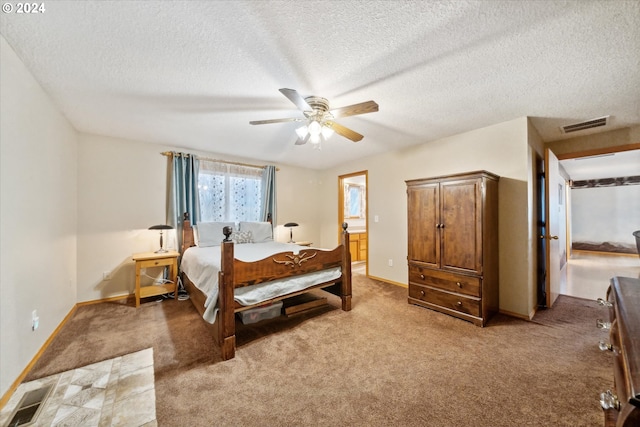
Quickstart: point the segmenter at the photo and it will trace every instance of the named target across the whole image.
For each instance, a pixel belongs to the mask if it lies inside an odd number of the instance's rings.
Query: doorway
[[[608,279],[622,271],[635,273],[635,270],[624,270],[630,260],[619,254],[605,254],[605,258],[596,252],[588,253],[572,252],[572,238],[571,197],[570,183],[575,178],[577,170],[568,167],[574,159],[602,157],[594,170],[607,169],[604,173],[609,178],[614,178],[621,173],[620,165],[612,164],[611,157],[604,157],[608,154],[639,150],[640,144],[629,144],[629,145],[564,154],[556,156],[563,171],[567,165],[565,175],[567,183],[563,196],[566,202],[566,215],[559,215],[559,229],[554,233],[549,233],[549,222],[550,218],[546,216],[544,207],[549,203],[550,194],[545,193],[545,186],[544,165],[537,161],[538,183],[537,188],[538,200],[538,226],[539,236],[556,235],[565,239],[564,243],[560,245],[566,264],[566,279],[560,285],[559,294],[591,299],[595,295],[602,297],[608,286]],[[540,245],[538,253],[538,308],[550,307],[549,300],[549,286],[544,286],[545,278],[548,282],[551,267],[557,276],[565,265],[561,263],[555,267],[549,265],[549,255],[545,253],[545,245]],[[586,278],[592,279],[593,283],[586,285]],[[621,174],[626,176],[629,172]],[[636,254],[634,262],[638,259]],[[607,275],[611,277],[603,279]],[[637,171],[637,166],[633,171]]]
[[[352,272],[368,275],[368,264],[367,262],[369,253],[368,248],[369,237],[368,228],[368,171],[360,171],[339,176],[338,189],[338,233],[342,234],[342,224],[347,223],[350,237],[349,242],[349,247],[352,263]]]

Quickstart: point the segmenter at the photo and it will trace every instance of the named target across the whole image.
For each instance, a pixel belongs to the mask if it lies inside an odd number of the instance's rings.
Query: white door
[[[566,284],[566,256],[566,235],[563,231],[566,227],[566,183],[560,172],[560,167],[557,157],[547,148],[545,154],[545,170],[546,214],[546,235],[539,236],[546,242],[546,307],[551,307],[560,293],[560,289]]]

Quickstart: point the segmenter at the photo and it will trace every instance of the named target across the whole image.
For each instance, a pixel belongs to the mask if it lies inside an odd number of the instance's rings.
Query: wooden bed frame
[[[346,222],[344,223],[339,246],[330,251],[311,249],[302,250],[296,255],[291,252],[282,252],[255,262],[244,262],[234,258],[234,242],[230,239],[231,227],[225,227],[224,231],[225,237],[221,244],[221,270],[219,274],[219,309],[214,325],[207,323],[212,329],[214,340],[219,347],[222,359],[226,361],[235,357],[236,339],[236,324],[235,313],[309,292],[315,289],[322,289],[340,297],[342,302],[342,310],[351,311],[352,286],[351,281],[351,260],[349,248],[349,235]],[[234,289],[237,288],[322,270],[340,266],[342,272],[340,277],[334,280],[316,285],[302,291],[298,291],[250,306],[242,306],[234,300]],[[186,275],[182,274],[183,283],[190,296],[190,299],[201,316],[204,315],[206,295],[199,290]],[[184,213],[182,254],[188,247],[196,246],[188,213]]]

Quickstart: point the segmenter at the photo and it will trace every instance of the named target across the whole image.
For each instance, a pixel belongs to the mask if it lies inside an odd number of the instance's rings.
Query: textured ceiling
[[[295,1],[233,1],[45,1],[45,13],[25,15],[4,12],[0,18],[1,33],[78,131],[152,142],[266,161],[322,169],[356,158],[414,145],[528,115],[546,142],[564,138],[558,126],[609,115],[612,124],[597,131],[640,125],[640,1]],[[336,120],[366,137],[356,144],[335,134],[318,152],[309,145],[295,146],[295,123],[250,126],[248,121],[302,116],[295,106],[277,91],[280,87],[297,89],[303,96],[314,95],[328,98],[334,108],[374,99],[380,106],[380,112]]]

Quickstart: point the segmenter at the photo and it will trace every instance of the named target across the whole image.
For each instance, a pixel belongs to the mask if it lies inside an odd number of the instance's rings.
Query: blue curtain
[[[200,213],[198,195],[198,185],[199,163],[196,156],[183,153],[179,153],[173,152],[171,158],[169,194],[167,208],[167,223],[175,228],[177,232],[178,247],[182,248],[182,224],[184,212],[188,213],[191,221],[191,225],[196,225],[200,218]]]
[[[277,224],[276,217],[276,166],[265,166],[262,176],[262,189],[263,201],[261,215],[263,221],[267,221],[268,215],[271,214],[272,224]]]

